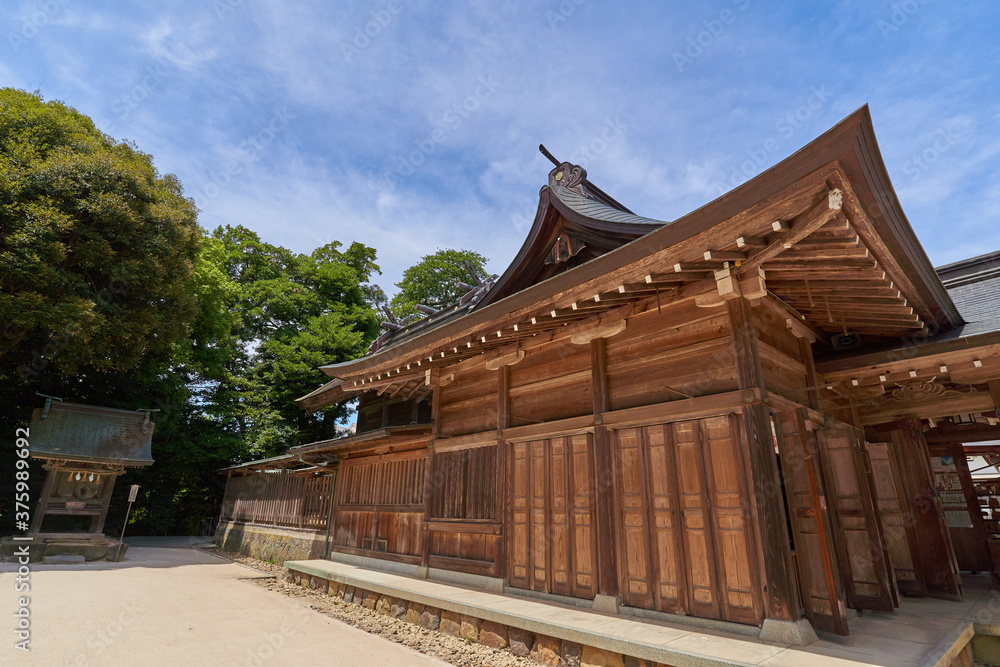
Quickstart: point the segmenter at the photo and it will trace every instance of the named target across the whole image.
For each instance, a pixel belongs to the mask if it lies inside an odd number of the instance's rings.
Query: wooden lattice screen
[[[265,525],[321,529],[326,527],[334,476],[306,477],[282,470],[273,472],[256,472],[244,475],[230,477],[227,482],[220,519]]]

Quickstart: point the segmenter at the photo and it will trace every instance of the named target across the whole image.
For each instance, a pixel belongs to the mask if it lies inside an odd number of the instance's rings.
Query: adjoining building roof
[[[942,266],[936,269],[951,297],[966,323],[954,331],[944,335],[945,338],[964,337],[1000,331],[1000,250]]]

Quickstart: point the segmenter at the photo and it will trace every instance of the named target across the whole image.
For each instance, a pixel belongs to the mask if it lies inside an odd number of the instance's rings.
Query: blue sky
[[[550,165],[536,150],[542,142],[559,158],[583,164],[594,183],[641,215],[666,221],[681,216],[789,155],[866,102],[871,105],[878,140],[903,206],[934,265],[1000,249],[1000,8],[997,3],[932,0],[813,2],[734,0],[611,3],[592,0],[537,0],[530,2],[311,2],[307,0],[179,0],[166,3],[67,0],[7,1],[1,7],[0,79],[4,85],[42,92],[91,116],[106,132],[153,155],[160,172],[176,173],[201,210],[201,225],[244,224],[269,241],[303,253],[331,241],[358,241],[376,247],[388,292],[406,267],[439,247],[469,248],[487,255],[492,271],[501,273],[524,240]]]

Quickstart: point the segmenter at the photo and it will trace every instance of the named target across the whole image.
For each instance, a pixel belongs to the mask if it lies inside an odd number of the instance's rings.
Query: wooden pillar
[[[54,467],[47,467],[46,475],[41,493],[30,528],[30,533],[34,534],[41,532],[44,516],[47,510],[52,490],[56,483],[58,475],[65,471],[53,466]]]
[[[501,437],[497,442],[496,476],[499,487],[496,494],[497,500],[496,516],[502,527],[501,537],[497,540],[496,567],[496,576],[505,579],[509,579],[507,554],[508,550],[507,542],[512,521],[508,520],[508,513],[510,505],[510,486],[508,476],[507,462],[508,454],[506,441]],[[509,426],[509,404],[510,366],[503,366],[498,369],[497,415],[497,428],[501,435],[503,430]]]
[[[619,594],[619,580],[617,562],[615,510],[616,504],[614,481],[614,469],[611,434],[605,426],[599,424],[594,427],[593,437],[596,501],[596,520],[598,571],[598,594],[617,598]],[[604,338],[596,338],[591,341],[592,400],[594,415],[609,411],[609,399],[607,391],[606,342]]]
[[[101,511],[100,515],[92,520],[91,528],[91,532],[102,534],[110,505],[115,484],[118,475],[114,473],[108,473],[108,479],[103,481],[103,490]]]
[[[432,482],[433,476],[434,442],[440,431],[440,387],[435,385],[432,389],[431,416],[432,423],[430,441],[428,445],[428,455],[425,469],[424,492],[423,496],[424,504],[423,525],[420,532],[422,538],[421,551],[421,567],[428,567],[430,551],[430,535],[426,528],[430,520],[431,502],[431,496],[434,490]]]
[[[800,608],[792,577],[794,571],[774,444],[768,410],[765,405],[755,405],[742,408],[749,466],[747,472],[753,494],[752,510],[758,527],[760,560],[762,567],[764,610],[767,618],[785,621],[798,621]],[[757,345],[757,339],[749,303],[743,297],[726,301],[731,326],[738,385],[740,389],[764,388],[764,380]]]

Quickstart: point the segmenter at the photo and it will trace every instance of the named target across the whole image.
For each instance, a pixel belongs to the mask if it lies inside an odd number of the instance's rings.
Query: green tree
[[[96,129],[91,119],[57,102],[44,102],[39,95],[5,88],[0,91],[0,373],[34,377],[45,371],[69,375],[86,368],[101,372],[128,369],[153,358],[170,357],[177,342],[185,340],[197,309],[196,298],[187,288],[193,269],[199,234],[194,203],[185,197],[175,176],[158,174],[150,157],[127,143],[117,143]]]
[[[228,402],[238,430],[243,434],[249,452],[261,457],[276,454],[293,445],[333,436],[335,423],[349,414],[351,408],[346,402],[313,414],[302,411],[294,400],[312,391],[323,381],[317,367],[362,356],[377,333],[379,319],[374,307],[385,295],[369,281],[378,270],[374,249],[355,242],[345,250],[339,242],[330,243],[305,255],[263,242],[255,233],[243,227],[224,227],[215,229],[212,239],[221,244],[220,265],[237,291],[236,309],[241,315],[237,346],[240,351],[232,357],[227,382],[219,386],[219,402]]]
[[[395,285],[400,289],[390,302],[390,308],[396,317],[401,318],[416,312],[415,304],[422,304],[438,310],[455,302],[466,292],[456,283],[461,282],[469,284],[475,282],[464,262],[468,261],[481,279],[486,276],[485,266],[488,260],[481,254],[468,250],[442,249],[433,254],[424,256],[419,262],[405,271],[401,281]]]

